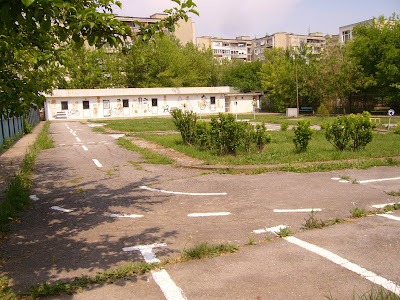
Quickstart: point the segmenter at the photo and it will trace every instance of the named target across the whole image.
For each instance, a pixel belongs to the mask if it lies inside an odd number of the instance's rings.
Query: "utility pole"
[[[298,82],[298,73],[297,60],[296,63],[296,84],[297,100],[297,117],[299,117],[299,97]]]

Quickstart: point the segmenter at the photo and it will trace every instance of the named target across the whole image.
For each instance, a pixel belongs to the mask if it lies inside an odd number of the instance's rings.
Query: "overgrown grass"
[[[132,151],[134,151],[142,155],[142,158],[146,160],[145,163],[152,164],[172,164],[174,161],[166,156],[155,153],[146,148],[141,148],[133,144],[128,140],[122,137],[117,140],[117,144],[126,149]]]
[[[177,130],[171,118],[163,118],[157,117],[159,118],[153,117],[155,118],[126,119],[122,120],[107,120],[91,121],[89,122],[102,123],[106,123],[105,127],[115,130],[126,132],[133,132],[156,131],[162,131]]]
[[[346,221],[347,220],[339,218],[328,220],[318,220],[315,216],[316,212],[314,211],[312,211],[308,219],[305,219],[305,224],[303,224],[304,228],[309,229],[320,229],[329,226],[342,223]]]
[[[388,195],[395,196],[400,196],[400,190],[398,191],[392,191],[387,193]]]
[[[192,248],[186,249],[184,249],[182,255],[182,259],[186,260],[193,259],[199,259],[218,256],[228,253],[233,253],[239,250],[239,247],[235,245],[229,243],[225,243],[217,245],[211,245],[206,242],[204,242],[196,245]]]
[[[17,140],[21,138],[24,134],[22,133],[20,133],[18,134],[12,138],[10,137],[5,138],[1,147],[0,148],[0,153],[2,153],[6,151],[12,147]]]
[[[29,198],[29,190],[32,182],[31,179],[31,174],[37,154],[42,150],[54,147],[54,142],[49,132],[50,123],[46,122],[41,133],[37,137],[33,145],[29,148],[29,152],[24,157],[22,164],[15,175],[11,178],[6,191],[6,199],[0,205],[0,232],[6,232],[9,228],[9,223],[13,221],[18,215],[29,207],[31,201]]]
[[[0,299],[6,300],[10,300],[17,299],[16,296],[11,287],[9,287],[8,282],[8,277],[4,276],[5,277],[0,277]]]

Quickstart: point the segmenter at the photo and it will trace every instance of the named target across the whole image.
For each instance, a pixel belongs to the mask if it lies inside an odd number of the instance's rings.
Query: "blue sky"
[[[200,0],[194,0],[200,13],[199,17],[192,15],[192,19],[196,24],[196,36],[210,35],[218,37],[231,38],[242,35],[248,35],[252,37],[260,37],[282,31],[300,34],[307,34],[309,30],[313,32],[321,32],[325,34],[338,34],[339,27],[377,17],[381,15],[390,16],[394,13],[400,14],[400,0],[339,0],[333,1],[327,0]],[[115,8],[114,13],[127,16],[147,17],[156,12],[161,12],[165,9],[174,6],[174,2],[167,0],[120,0],[122,4],[122,10]]]

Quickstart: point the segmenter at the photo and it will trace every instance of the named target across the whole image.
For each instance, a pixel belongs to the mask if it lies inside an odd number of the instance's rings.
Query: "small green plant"
[[[202,242],[204,243],[200,243],[196,244],[193,248],[183,250],[182,258],[185,259],[199,259],[209,257],[219,256],[219,255],[227,253],[233,253],[239,250],[239,247],[235,245],[228,243],[221,244],[217,245],[211,245],[206,242]]]
[[[249,243],[247,244],[252,245],[256,245],[256,243],[253,238],[249,238]]]
[[[317,109],[317,116],[322,118],[326,118],[329,117],[329,111],[324,104],[325,103],[321,103],[319,107]]]
[[[294,132],[295,136],[293,139],[297,152],[304,152],[307,150],[309,142],[310,141],[313,134],[313,130],[309,127],[311,126],[311,122],[309,121],[298,121],[297,125],[298,126],[294,128]]]
[[[388,195],[395,196],[400,196],[400,189],[399,191],[395,192],[397,191],[392,191],[387,193]]]
[[[367,215],[365,209],[355,208],[350,210],[351,213],[354,218],[358,218],[365,217]]]
[[[356,179],[355,178],[352,182],[352,184],[360,184],[360,182]]]
[[[286,131],[287,131],[289,127],[289,123],[287,122],[283,122],[281,125],[281,131],[285,132]]]
[[[326,226],[325,222],[324,222],[321,220],[318,221],[315,217],[315,213],[316,214],[312,209],[311,214],[308,219],[305,219],[306,222],[305,223],[303,226],[307,229],[318,229],[322,228]]]
[[[383,208],[385,212],[395,211],[393,210],[395,210],[393,205],[387,205]]]
[[[24,134],[28,134],[32,132],[32,130],[33,130],[31,125],[29,123],[27,119],[24,119],[23,122],[23,128]]]
[[[265,239],[267,241],[271,241],[272,240],[271,236],[266,236]]]
[[[267,144],[271,142],[271,136],[267,133],[267,129],[264,123],[260,124],[257,124],[255,130],[254,137],[254,141],[257,146],[258,152],[261,153],[263,152]]]
[[[292,236],[293,234],[293,232],[287,227],[283,227],[285,228],[281,228],[278,232],[275,233],[280,237],[285,237]]]
[[[350,181],[351,177],[350,179],[350,176],[344,175],[339,177],[341,178],[339,179]]]

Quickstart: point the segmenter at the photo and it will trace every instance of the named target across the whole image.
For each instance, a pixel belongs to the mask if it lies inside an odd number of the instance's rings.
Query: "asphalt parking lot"
[[[63,299],[218,299],[321,299],[330,295],[335,299],[351,299],[354,292],[365,293],[375,284],[400,295],[400,263],[397,258],[400,247],[400,212],[396,211],[384,216],[376,215],[320,229],[305,231],[303,227],[312,209],[318,219],[349,218],[351,209],[356,207],[371,210],[374,206],[400,201],[400,197],[389,196],[387,192],[400,190],[400,167],[378,167],[367,170],[349,170],[304,174],[278,172],[255,175],[224,175],[193,169],[182,169],[169,165],[144,165],[140,154],[120,148],[115,142],[117,137],[93,132],[88,125],[77,122],[52,122],[51,129],[57,147],[41,152],[37,159],[32,192],[36,197],[33,207],[14,228],[1,246],[2,264],[1,275],[7,275],[17,290],[27,289],[29,285],[58,280],[67,280],[121,266],[130,261],[147,261],[177,257],[185,247],[190,247],[202,241],[212,244],[229,242],[241,246],[237,253],[214,258],[169,265],[166,269],[131,280],[120,281],[113,285],[95,286],[87,291]],[[295,233],[291,238],[276,238],[272,228],[280,225],[287,226]],[[250,239],[254,240],[255,245],[248,245]]]

